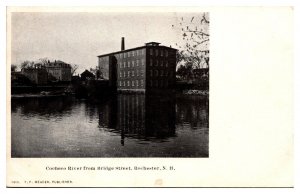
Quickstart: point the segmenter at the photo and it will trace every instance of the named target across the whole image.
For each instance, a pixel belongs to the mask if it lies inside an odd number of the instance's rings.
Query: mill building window
[[[164,71],[162,69],[161,71],[161,75],[159,76],[163,76],[164,75]]]

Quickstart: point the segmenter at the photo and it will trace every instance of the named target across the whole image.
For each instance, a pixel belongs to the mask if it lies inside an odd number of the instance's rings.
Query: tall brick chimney
[[[125,39],[126,38],[122,37],[121,46],[121,51],[125,50]]]

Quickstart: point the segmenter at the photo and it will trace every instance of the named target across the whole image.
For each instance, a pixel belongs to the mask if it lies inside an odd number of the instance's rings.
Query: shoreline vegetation
[[[181,92],[183,93],[181,94],[186,95],[195,95],[208,96],[209,95],[209,91],[207,90],[185,90]]]
[[[42,92],[40,93],[29,93],[15,94],[11,94],[11,98],[43,98],[56,97],[71,96],[75,96],[76,94],[77,93],[73,93],[65,94],[67,93],[54,94]],[[207,90],[185,90],[181,91],[177,91],[173,94],[175,95],[179,95],[196,96],[207,96],[209,95],[209,91]],[[137,93],[135,94],[139,94],[141,93]]]
[[[43,85],[35,86],[37,85],[28,86],[12,86],[11,98],[37,98],[56,97],[69,96],[71,95],[81,99],[95,99],[95,100],[99,97],[105,97],[110,96],[117,93],[125,93],[138,94],[142,92],[130,91],[132,92],[117,91],[117,88],[110,86],[108,81],[104,80],[87,80],[85,81],[81,81],[61,84],[49,85]],[[163,94],[179,96],[185,95],[192,96],[198,96],[209,97],[209,81],[204,81],[196,83],[191,83],[179,81],[173,88],[167,91],[154,91],[154,94]],[[151,91],[150,95],[153,94]]]

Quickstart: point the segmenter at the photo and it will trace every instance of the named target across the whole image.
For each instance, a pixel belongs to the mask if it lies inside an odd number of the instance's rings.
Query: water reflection
[[[192,129],[203,128],[207,128],[209,127],[208,116],[209,115],[208,100],[207,98],[201,98],[197,96],[184,96],[186,97],[181,97],[177,98],[176,109],[176,119],[175,119],[177,124],[182,124],[186,123],[190,125]]]
[[[118,106],[117,109],[117,120],[115,131],[121,134],[121,142],[123,146],[125,137],[136,138],[141,140],[148,141],[163,140],[175,136],[175,99],[170,97],[163,97],[139,95],[133,95],[129,98],[125,95],[119,95],[117,101]]]
[[[57,118],[65,116],[69,116],[73,106],[74,106],[75,101],[71,100],[69,99],[71,98],[60,97],[56,97],[54,98],[36,98],[30,99],[26,98],[14,99],[12,100],[11,107],[12,113],[19,111],[20,111],[20,114],[24,117],[31,117],[38,116],[43,118],[46,119],[53,117]]]
[[[106,99],[100,99],[98,103],[93,103],[76,99],[71,97],[56,98],[50,99],[12,99],[12,157],[208,157],[208,99],[197,97],[151,96],[145,95],[128,95],[122,94]]]

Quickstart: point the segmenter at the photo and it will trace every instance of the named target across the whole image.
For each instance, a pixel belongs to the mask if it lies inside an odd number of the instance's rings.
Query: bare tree
[[[204,13],[199,17],[193,17],[189,19],[185,19],[181,17],[178,25],[172,25],[172,29],[180,31],[182,40],[175,45],[179,48],[177,55],[177,65],[180,66],[182,65],[187,66],[192,66],[192,68],[186,68],[185,71],[181,71],[181,73],[186,73],[188,69],[192,71],[192,75],[194,69],[209,68],[209,49],[208,51],[209,43],[209,37],[210,39],[209,30],[209,17],[208,13]]]
[[[69,66],[71,66],[71,75],[74,75],[76,72],[79,66],[80,65],[74,64]]]
[[[42,58],[40,58],[39,61],[40,64],[44,66],[46,66],[49,62],[50,64],[50,60],[46,57]]]

